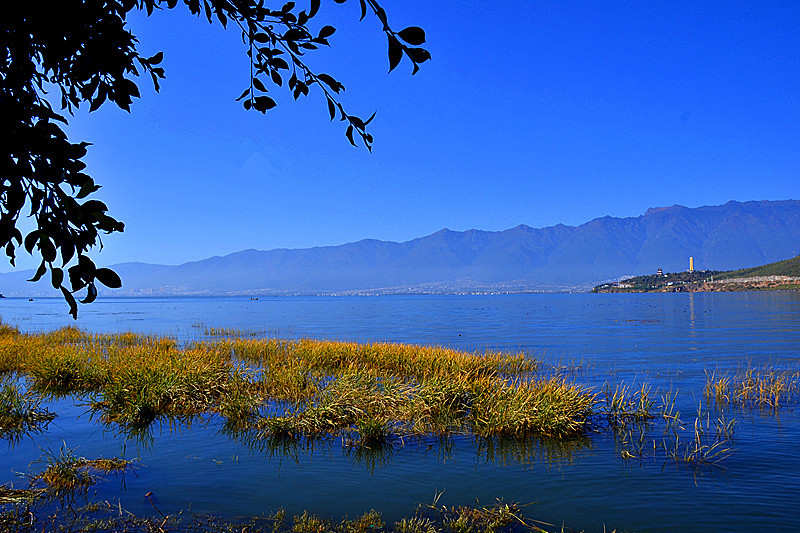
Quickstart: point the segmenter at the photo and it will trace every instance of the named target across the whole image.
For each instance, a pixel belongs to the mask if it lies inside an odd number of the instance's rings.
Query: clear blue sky
[[[269,89],[280,105],[266,115],[244,111],[235,99],[248,84],[249,67],[238,29],[225,29],[191,16],[185,8],[130,18],[129,25],[146,56],[162,50],[167,77],[157,95],[147,78],[139,78],[142,95],[129,114],[107,105],[90,115],[84,109],[71,120],[70,138],[94,143],[86,159],[90,172],[103,187],[97,195],[126,226],[125,234],[105,239],[99,265],[130,261],[175,264],[247,249],[299,248],[339,244],[369,238],[402,242],[443,228],[501,230],[521,224],[541,227],[562,223],[574,226],[600,216],[640,216],[648,207],[680,204],[693,207],[749,200],[800,199],[800,1],[699,2],[629,1],[580,2],[383,0],[394,28],[417,24],[426,30],[432,59],[412,78],[407,60],[389,75],[385,39],[374,17],[360,22],[357,0],[342,5],[326,0],[315,22],[337,26],[330,48],[308,58],[313,66],[336,77],[347,87],[343,99],[349,111],[366,118],[375,110],[373,152],[349,146],[340,122],[329,123],[324,99],[313,93],[295,103],[284,88]]]

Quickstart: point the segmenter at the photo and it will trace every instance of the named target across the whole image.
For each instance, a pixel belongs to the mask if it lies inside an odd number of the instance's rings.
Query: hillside
[[[768,264],[762,266],[732,271],[721,274],[719,279],[756,277],[773,276],[779,276],[800,277],[800,255],[790,259]]]

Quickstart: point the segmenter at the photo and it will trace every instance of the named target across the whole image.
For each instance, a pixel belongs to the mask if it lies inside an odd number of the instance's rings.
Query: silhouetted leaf
[[[398,33],[399,37],[409,44],[416,45],[422,45],[425,41],[425,33],[423,29],[419,27],[415,26],[405,28]]]
[[[268,110],[274,108],[276,105],[275,101],[271,98],[267,96],[260,96],[255,98],[253,104],[253,108],[260,112],[264,113]]]
[[[59,268],[51,268],[51,282],[54,289],[58,289],[61,285],[63,281],[64,275],[63,270]]]
[[[314,17],[318,11],[320,7],[320,0],[311,0],[310,5],[309,18]]]
[[[46,266],[44,260],[39,266],[33,277],[26,281],[33,282],[37,282],[46,272]]]
[[[390,72],[398,65],[402,58],[402,45],[393,35],[389,34],[388,37],[388,42],[389,72]]]
[[[122,282],[119,276],[113,270],[106,268],[101,268],[96,270],[95,276],[98,281],[104,285],[109,288],[116,289],[122,287]]]
[[[52,242],[50,238],[42,235],[39,240],[39,249],[41,253],[43,258],[46,262],[50,263],[56,259],[57,252],[55,246]]]
[[[69,305],[70,309],[69,313],[73,316],[74,319],[77,319],[77,304],[73,296],[65,287],[61,286],[60,288],[65,299]]]
[[[97,289],[93,282],[87,285],[87,293],[85,297],[80,303],[87,304],[94,302],[98,294]]]
[[[339,93],[342,88],[343,88],[341,84],[331,76],[327,74],[322,73],[317,75],[318,79],[320,80],[330,87],[335,93]]]
[[[334,34],[336,30],[333,26],[325,25],[320,31],[318,35],[319,38],[324,39]]]
[[[432,58],[430,54],[426,49],[420,48],[407,48],[406,51],[413,61],[417,63],[422,63]]]
[[[334,103],[331,99],[327,99],[328,110],[330,115],[330,118],[331,122],[334,118],[336,113],[336,108]]]

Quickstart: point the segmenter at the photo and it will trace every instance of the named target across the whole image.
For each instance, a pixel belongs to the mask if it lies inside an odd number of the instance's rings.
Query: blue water
[[[598,430],[581,440],[565,443],[529,441],[523,446],[502,446],[460,436],[444,447],[434,439],[399,443],[386,453],[365,457],[336,438],[290,449],[271,449],[223,434],[218,420],[196,421],[189,427],[156,427],[151,443],[132,440],[91,420],[84,405],[65,400],[52,407],[59,415],[46,432],[0,452],[0,481],[26,485],[14,472],[35,470],[43,448],[56,450],[65,442],[80,455],[140,457],[138,470],[122,479],[109,478],[96,487],[97,494],[139,514],[154,512],[143,496],[150,490],[163,513],[184,509],[233,517],[257,515],[284,507],[289,513],[308,511],[337,518],[379,508],[388,523],[412,513],[419,503],[428,503],[442,490],[440,504],[492,504],[497,498],[528,504],[525,514],[538,520],[579,530],[658,531],[800,531],[800,417],[794,404],[774,416],[745,409],[724,413],[737,421],[733,451],[720,468],[693,469],[655,454],[625,461],[611,433]],[[77,326],[95,332],[132,331],[167,335],[186,341],[203,339],[207,327],[234,328],[282,338],[306,337],[358,341],[392,341],[442,345],[469,350],[520,350],[544,361],[554,369],[577,367],[571,378],[600,392],[603,383],[647,383],[660,392],[677,391],[681,418],[691,425],[700,406],[706,370],[731,373],[745,366],[799,369],[800,363],[800,293],[709,293],[705,294],[560,294],[469,296],[300,297],[104,299],[81,308]],[[25,331],[45,331],[73,323],[62,300],[0,300],[1,320]],[[659,429],[646,437],[661,442],[665,437]]]

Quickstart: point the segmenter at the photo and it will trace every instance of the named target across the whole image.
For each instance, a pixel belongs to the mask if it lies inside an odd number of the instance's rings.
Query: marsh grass
[[[771,367],[761,368],[748,367],[738,372],[732,376],[725,374],[718,376],[715,371],[710,374],[706,371],[706,381],[703,394],[707,402],[712,402],[719,406],[730,406],[755,408],[765,411],[777,412],[780,408],[787,404],[796,402],[800,396],[800,372],[791,370],[779,370]]]
[[[3,485],[0,488],[0,505],[12,504],[29,503],[44,495],[45,489],[38,488],[16,489],[11,486]]]
[[[698,414],[693,424],[691,435],[688,439],[681,437],[676,431],[671,441],[664,441],[663,446],[667,457],[679,463],[687,464],[696,469],[702,466],[720,467],[722,462],[732,453],[732,436],[733,426],[729,424],[723,427],[721,432],[718,424],[714,435],[710,431],[710,415],[704,415],[698,408]]]
[[[397,521],[391,526],[386,524],[380,511],[372,509],[352,519],[346,516],[339,519],[314,514],[308,511],[292,516],[282,509],[261,516],[228,520],[212,515],[196,515],[187,510],[153,516],[137,516],[124,509],[120,503],[90,500],[80,504],[67,498],[55,506],[48,502],[41,489],[22,491],[0,487],[0,499],[6,491],[12,501],[0,514],[0,529],[5,533],[25,533],[51,531],[75,533],[101,532],[114,533],[385,533],[514,533],[526,531],[553,533],[571,530],[529,518],[523,515],[522,506],[516,503],[506,503],[501,500],[490,506],[470,505],[439,506],[439,492],[431,505],[418,505],[414,513]]]
[[[525,518],[520,505],[516,503],[509,503],[499,500],[492,506],[467,506],[463,505],[447,507],[438,505],[438,500],[442,493],[438,493],[430,505],[420,506],[414,520],[407,520],[403,526],[407,529],[414,527],[426,532],[435,524],[441,524],[441,531],[445,533],[492,533],[503,531],[523,530],[528,531],[545,531],[536,525],[535,521]]]
[[[266,333],[262,330],[257,330],[229,328],[205,327],[204,331],[206,336],[217,337],[255,337]]]
[[[622,383],[617,385],[612,389],[610,384],[606,383],[603,388],[604,405],[601,411],[605,419],[612,428],[622,428],[631,423],[640,424],[654,418],[653,410],[655,405],[650,386],[642,383],[638,388]]]
[[[131,430],[145,428],[156,420],[187,421],[202,413],[219,413],[229,426],[248,426],[261,430],[265,436],[281,438],[355,432],[366,443],[374,443],[394,432],[410,435],[469,431],[482,436],[576,435],[584,432],[595,401],[591,392],[562,378],[538,375],[539,363],[521,353],[486,352],[472,353],[443,348],[389,343],[362,344],[330,341],[229,338],[180,346],[172,339],[131,334],[93,335],[71,327],[44,334],[27,336],[11,329],[0,330],[0,353],[6,367],[30,378],[33,390],[52,395],[73,394],[88,395],[93,414],[108,424],[117,424]],[[269,402],[285,402],[288,406],[278,415],[262,415]]]
[[[42,399],[20,391],[16,383],[3,379],[0,383],[0,438],[7,439],[13,443],[17,442],[23,435],[44,430],[56,415],[41,406]]]
[[[254,340],[238,339],[230,343],[234,353],[242,359],[267,366],[296,358],[305,362],[311,370],[332,374],[370,373],[375,376],[399,376],[424,380],[438,376],[450,377],[456,375],[461,375],[469,378],[500,373],[509,374],[529,374],[537,370],[539,364],[522,353],[513,354],[501,352],[488,351],[481,353],[469,353],[446,348],[390,343],[380,343],[364,344],[306,339],[287,341],[274,339],[266,340]]]
[[[38,461],[46,465],[44,470],[30,478],[32,485],[43,484],[47,494],[56,498],[80,492],[84,492],[100,478],[98,474],[123,473],[131,466],[132,461],[117,458],[105,459],[101,458],[90,460],[76,455],[73,450],[64,445],[56,453],[49,449],[44,451],[43,458]]]

